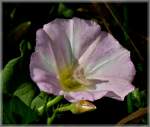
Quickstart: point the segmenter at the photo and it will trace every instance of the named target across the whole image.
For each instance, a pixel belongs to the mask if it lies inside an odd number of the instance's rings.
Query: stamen
[[[60,72],[59,80],[61,85],[61,86],[64,91],[77,91],[85,89],[85,85],[84,87],[83,82],[82,83],[75,79],[73,76],[74,67],[69,67],[64,69]]]
[[[85,77],[84,70],[83,68],[79,66],[79,67],[76,68],[73,74],[73,78],[82,84],[86,85],[87,86],[91,85],[93,83],[89,81],[91,80],[87,80]]]

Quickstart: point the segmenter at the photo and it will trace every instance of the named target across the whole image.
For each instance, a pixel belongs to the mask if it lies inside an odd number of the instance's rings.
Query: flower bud
[[[73,103],[72,106],[73,106],[71,110],[73,112],[71,113],[78,114],[86,112],[91,111],[92,111],[96,109],[96,106],[90,102],[85,100],[80,100],[80,101]]]

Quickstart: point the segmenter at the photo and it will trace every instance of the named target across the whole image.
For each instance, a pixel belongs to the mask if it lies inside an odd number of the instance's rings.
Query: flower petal
[[[45,67],[47,66],[44,66],[38,52],[34,52],[36,53],[33,53],[31,57],[30,68],[30,74],[33,81],[36,82],[37,86],[39,87],[41,91],[46,91],[44,92],[51,93],[57,95],[59,95],[60,90],[61,90],[59,86],[59,83],[56,77],[56,74],[49,71],[50,70]]]
[[[51,45],[57,64],[57,65],[59,69],[60,70],[68,66],[69,65],[71,65],[74,59],[73,58],[71,47],[69,40],[66,34],[65,29],[67,28],[68,24],[69,23],[64,21],[66,20],[58,19],[56,19],[51,22],[45,25],[44,25],[43,29],[47,34],[51,43]]]
[[[65,98],[69,101],[72,102],[76,102],[80,100],[85,100],[94,101],[101,98],[107,94],[107,91],[82,91],[80,92],[70,92],[65,94]]]
[[[120,78],[128,81],[132,81],[135,74],[135,69],[133,64],[130,59],[130,54],[127,50],[123,49],[117,49],[119,50],[115,52],[109,56],[110,55],[105,55],[104,57],[97,61],[97,65],[95,61],[95,67],[94,67],[90,70],[92,71],[88,73],[86,77],[91,79],[92,78],[97,78],[97,77],[99,78],[105,76],[103,77],[108,77],[108,81],[109,79],[109,77]]]
[[[104,82],[99,84],[96,84],[96,91],[100,91],[99,92],[103,91],[107,91],[107,94],[105,96],[119,100],[124,100],[124,97],[129,93],[134,90],[134,87],[129,81],[117,78],[110,78],[109,76],[109,80],[108,82]],[[105,80],[108,79],[103,77],[104,81]]]
[[[99,35],[95,40],[84,53],[80,58],[79,61],[80,64],[83,65],[85,70],[88,71],[92,71],[89,69],[93,68],[93,67],[95,63],[96,62],[106,55],[113,54],[114,51],[118,50],[121,46],[113,37],[113,36],[108,33],[101,31]]]
[[[92,80],[100,80],[109,81],[107,82],[101,82],[97,84],[96,85],[96,89],[90,91],[92,92],[93,91],[93,94],[96,90],[98,94],[102,92],[100,91],[107,91],[106,96],[120,100],[123,100],[126,95],[134,89],[130,82],[132,81],[135,74],[135,69],[133,64],[131,61],[130,56],[130,52],[122,47],[115,39],[112,35],[108,34],[109,33],[102,32],[98,39],[97,37],[96,42],[93,42],[87,50],[81,57],[79,60],[80,65],[84,68],[85,75],[87,79]]]
[[[61,53],[65,53],[64,52],[65,49],[65,52],[70,53],[70,51],[68,51],[69,43],[68,43],[69,41],[72,49],[73,54],[77,60],[82,54],[83,54],[88,47],[95,39],[99,34],[100,32],[100,26],[93,21],[89,20],[85,20],[77,18],[74,18],[70,19],[56,19],[48,24],[44,26],[44,29],[52,40],[58,45],[54,47],[61,51],[61,48],[58,47],[60,46],[65,48],[63,48]],[[69,58],[70,57],[69,54],[66,54],[65,58]],[[65,46],[67,47],[64,47]]]
[[[48,93],[53,93],[57,95],[58,95],[60,90],[58,79],[57,80],[58,71],[55,59],[52,48],[51,49],[51,44],[49,39],[46,33],[41,29],[37,31],[36,36],[36,45],[35,52],[31,55],[30,66],[30,74],[33,81],[36,82],[36,83],[40,89],[40,90],[44,91]]]
[[[101,40],[94,43],[96,44],[91,45],[91,49],[92,50],[88,49],[89,52],[84,52],[88,54],[87,55],[85,54],[80,58],[79,62],[84,68],[85,73],[86,77],[91,79],[94,78],[99,78],[103,76],[108,77],[121,78],[125,79],[129,81],[132,81],[135,74],[135,69],[133,64],[131,61],[130,56],[130,52],[123,48],[112,36],[112,35],[104,33],[105,36],[101,37]]]
[[[93,94],[88,93],[90,92],[84,91],[86,92],[82,91],[80,92],[70,92],[65,94],[65,98],[69,101],[72,102],[76,102],[82,100],[86,100],[93,101],[94,99],[92,95]]]
[[[37,59],[39,61],[35,61],[35,65],[36,64],[40,63],[39,65],[41,66],[39,67],[44,67],[46,71],[49,71],[56,74],[58,73],[58,70],[56,61],[53,50],[51,44],[50,40],[47,34],[41,29],[39,29],[36,33],[36,42],[35,53],[36,51],[35,55],[36,59],[35,60]],[[32,59],[31,63],[33,61]],[[33,56],[34,58],[34,55]]]
[[[70,20],[70,30],[69,28],[68,33],[70,33],[69,37],[70,39],[71,46],[73,51],[73,53],[76,59],[79,59],[80,57],[92,43],[97,37],[100,33],[100,29],[101,30],[99,25],[95,22],[91,20],[85,20],[77,18],[74,18]]]
[[[65,98],[69,101],[72,102],[76,102],[80,100],[85,100],[94,101],[99,99],[105,96],[106,97],[108,97],[122,101],[123,101],[126,95],[134,90],[134,87],[129,81],[121,79],[117,78],[119,79],[110,78],[109,76],[109,81],[107,82],[102,82],[98,84],[96,84],[96,88],[95,89],[87,90],[89,91],[76,92],[72,92],[65,94]],[[104,80],[108,79],[103,77],[102,79]]]

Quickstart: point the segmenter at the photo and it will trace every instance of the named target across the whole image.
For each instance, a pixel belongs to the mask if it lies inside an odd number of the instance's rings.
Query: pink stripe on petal
[[[33,55],[32,56],[31,62],[32,62],[36,65],[38,65],[43,68],[43,67],[47,69],[44,70],[48,71],[48,70],[56,74],[58,73],[58,70],[55,57],[54,54],[51,44],[50,40],[47,34],[41,29],[39,29],[36,34],[36,43],[35,52],[37,52]]]
[[[50,94],[59,95],[60,90],[49,83],[45,82],[38,82],[37,84],[40,90]]]
[[[72,52],[75,58],[78,59],[85,51],[89,46],[97,37],[100,33],[100,26],[95,22],[91,20],[85,20],[77,18],[74,18],[70,19],[56,19],[49,23],[50,24],[44,25],[44,29],[52,40],[57,44],[58,44],[62,47],[64,47],[60,50],[65,50],[66,53],[69,51],[67,51],[70,47],[71,45]],[[69,54],[66,54],[65,58],[64,61],[65,59],[70,57]],[[54,48],[60,49],[58,45]],[[70,51],[69,52],[70,54]]]
[[[104,76],[110,77],[108,76],[119,78],[119,77],[127,80],[132,81],[135,74],[135,69],[133,64],[131,61],[130,56],[130,52],[121,46],[116,40],[113,36],[105,32],[101,32],[100,36],[96,39],[98,40],[94,42],[91,45],[84,54],[80,57],[79,62],[79,63],[84,69],[85,76],[88,78],[92,78]]]
[[[96,62],[107,55],[110,55],[117,50],[122,47],[113,36],[108,33],[101,31],[98,37],[97,38],[89,47],[80,58],[79,61],[80,64],[83,65],[86,72],[91,71],[91,69],[95,66],[95,62],[97,64]]]
[[[95,22],[91,20],[85,20],[77,18],[74,18],[70,20],[70,26],[72,26],[70,30],[73,35],[72,34],[73,38],[74,39],[70,39],[72,40],[70,41],[74,56],[75,56],[75,58],[79,59],[81,56],[87,49],[97,37],[98,36],[99,36],[101,30],[99,25]]]
[[[40,89],[40,90],[44,91],[48,93],[52,93],[59,94],[60,88],[59,82],[56,76],[57,76],[56,73],[53,72],[51,68],[52,67],[46,64],[48,63],[44,63],[46,62],[42,60],[39,54],[39,52],[34,52],[31,57],[30,66],[30,75],[32,79],[37,85]],[[47,88],[47,92],[46,90]]]
[[[40,89],[41,90],[51,94],[59,95],[59,93],[61,90],[59,82],[55,75],[52,74],[40,68],[38,68],[34,67],[31,73],[31,77],[33,80],[33,81],[37,83],[37,85]]]
[[[129,51],[128,51],[123,48],[121,48],[115,51],[111,54],[106,55],[102,58],[96,61],[92,65],[91,71],[87,72],[87,73],[86,77],[91,79],[94,78],[108,77],[119,78],[129,81],[132,81],[135,74],[135,69],[133,64],[130,59],[130,55]]]
[[[72,53],[71,46],[66,32],[65,31],[69,25],[67,24],[69,23],[65,24],[65,20],[62,20],[56,19],[51,22],[45,25],[44,25],[43,29],[47,34],[49,37],[49,39],[51,43],[51,47],[53,51],[59,70],[64,68],[69,65],[71,65],[74,60]]]

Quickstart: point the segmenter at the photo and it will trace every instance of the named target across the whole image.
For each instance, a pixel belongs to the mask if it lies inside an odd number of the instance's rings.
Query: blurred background
[[[36,36],[35,36],[37,29],[42,28],[44,24],[49,22],[56,18],[66,18],[79,17],[85,19],[90,19],[94,20],[101,26],[102,30],[110,33],[126,48],[131,51],[131,58],[136,68],[136,75],[133,84],[136,88],[136,90],[125,98],[125,101],[119,101],[108,98],[103,98],[94,102],[97,107],[98,108],[94,111],[78,115],[75,115],[69,112],[66,112],[57,116],[53,123],[56,124],[115,124],[121,120],[134,112],[139,111],[137,114],[133,115],[133,119],[129,119],[125,124],[147,124],[148,120],[147,112],[141,113],[139,110],[147,107],[147,96],[148,92],[147,77],[147,66],[148,32],[148,4],[143,2],[138,3],[117,2],[119,3],[96,3],[92,2],[86,3],[40,3],[21,3],[15,2],[11,3],[7,2],[3,2],[2,5],[2,32],[3,64],[3,68],[5,68],[6,64],[11,60],[19,56],[20,56],[19,46],[22,40],[30,42],[31,47],[26,60],[24,61],[26,65],[24,67],[25,71],[22,70],[21,73],[15,73],[15,79],[18,79],[20,74],[27,74],[26,79],[29,79],[29,73],[28,68],[30,55],[34,50]],[[11,85],[9,85],[10,89],[15,89],[10,92],[3,93],[3,124],[23,124],[24,118],[21,113],[17,114],[17,109],[11,109],[10,102],[12,98],[11,93],[13,93],[18,86],[14,87]],[[37,119],[26,123],[39,124],[46,124],[44,118],[42,119]],[[37,91],[35,95],[37,95],[39,91],[37,87],[36,89]],[[7,111],[12,112],[11,115]],[[14,81],[13,79],[11,83]]]

